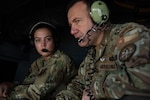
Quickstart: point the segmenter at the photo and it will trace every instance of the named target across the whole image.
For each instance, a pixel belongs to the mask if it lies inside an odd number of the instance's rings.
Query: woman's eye
[[[52,37],[47,37],[45,38],[47,41],[51,41],[52,39]]]
[[[40,42],[40,40],[39,39],[35,39],[35,42]]]

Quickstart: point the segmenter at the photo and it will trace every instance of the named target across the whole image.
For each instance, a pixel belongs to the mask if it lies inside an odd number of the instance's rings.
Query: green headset
[[[107,6],[103,1],[99,0],[95,1],[91,4],[90,12],[90,15],[93,21],[97,24],[103,24],[107,22],[109,18],[109,10]]]

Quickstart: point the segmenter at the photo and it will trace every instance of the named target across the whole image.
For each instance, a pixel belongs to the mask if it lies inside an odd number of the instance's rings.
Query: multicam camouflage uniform
[[[74,64],[70,58],[62,52],[58,50],[49,58],[49,60],[45,62],[43,58],[41,57],[32,63],[31,68],[29,75],[25,78],[23,84],[17,85],[10,93],[8,98],[4,98],[10,100],[21,100],[25,98],[25,100],[40,100],[47,95],[47,97],[48,95],[50,100],[54,100],[55,94],[62,89],[64,89],[65,88],[67,83],[71,80],[76,73],[75,65]],[[43,99],[46,100],[48,99]]]
[[[99,50],[95,51],[95,47],[91,47],[91,50],[90,48],[86,57],[81,64],[78,72],[78,76],[76,76],[68,86],[66,90],[61,91],[57,96],[57,100],[81,100],[83,92],[85,88],[91,100],[101,99],[102,98],[115,99],[119,99],[125,95],[150,96],[150,80],[149,82],[150,76],[150,33],[148,29],[135,23],[127,23],[123,24],[115,24],[110,25],[109,29],[105,32],[105,36],[102,42],[99,46]]]

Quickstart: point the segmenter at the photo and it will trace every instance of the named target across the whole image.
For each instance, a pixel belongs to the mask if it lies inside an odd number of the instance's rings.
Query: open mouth
[[[46,49],[42,49],[43,52],[48,52],[50,51]]]

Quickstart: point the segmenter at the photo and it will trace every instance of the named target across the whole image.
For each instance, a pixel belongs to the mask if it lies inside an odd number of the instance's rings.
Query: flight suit
[[[105,32],[104,34],[105,34],[103,39],[101,43],[98,50],[95,49],[95,47],[91,47],[88,51],[87,55],[81,64],[79,68],[78,74],[67,87],[67,90],[62,91],[56,96],[56,100],[81,100],[84,89],[87,92],[90,97],[91,100],[98,100],[103,98],[110,99],[120,99],[127,95],[147,96],[150,97],[150,80],[149,82],[150,76],[150,31],[145,27],[136,23],[130,22],[131,23],[119,24],[111,24]]]
[[[37,58],[32,64],[29,73],[24,80],[22,84],[16,84],[15,88],[12,90],[10,90],[7,98],[0,98],[0,100],[2,99],[3,100],[48,100],[46,99],[54,100],[56,94],[63,89],[66,88],[67,83],[71,81],[71,80],[77,73],[76,67],[74,62],[70,59],[68,55],[64,54],[62,51],[58,50],[53,54],[53,55],[49,57],[48,61],[45,61],[43,57]]]

